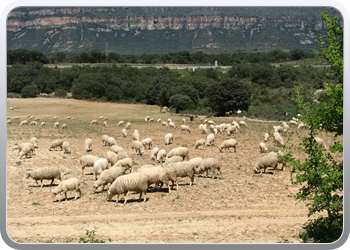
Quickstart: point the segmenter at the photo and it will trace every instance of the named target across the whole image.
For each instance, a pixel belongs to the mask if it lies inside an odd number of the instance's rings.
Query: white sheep
[[[105,146],[107,142],[107,141],[110,136],[106,135],[102,135],[101,137],[102,141],[102,146]]]
[[[133,134],[132,135],[133,140],[138,141],[140,141],[140,136],[138,130],[134,130]]]
[[[306,125],[302,122],[298,125],[298,129],[305,129],[306,127]]]
[[[162,187],[165,182],[168,187],[168,192],[171,193],[171,188],[169,184],[169,181],[173,181],[171,182],[173,183],[177,182],[177,178],[176,174],[170,174],[171,172],[166,168],[161,167],[163,166],[155,166],[157,167],[146,168],[142,168],[138,169],[138,173],[142,173],[148,177],[148,185],[156,184],[156,189],[158,184],[160,184],[160,188]]]
[[[110,147],[113,146],[117,145],[117,144],[116,140],[112,137],[109,137],[107,140],[106,145]]]
[[[17,155],[21,154],[20,153],[24,147],[29,147],[31,151],[30,153],[33,154],[35,153],[35,148],[33,143],[29,142],[25,142],[13,147],[12,150],[12,151],[17,150],[18,150],[18,154]]]
[[[104,120],[102,125],[107,127],[107,122],[105,121]]]
[[[166,134],[164,138],[165,140],[165,145],[169,145],[170,143],[174,143],[173,137],[172,133],[167,133],[169,134]]]
[[[67,192],[70,191],[76,191],[76,194],[74,199],[77,199],[79,193],[80,198],[81,196],[80,181],[76,178],[71,178],[61,182],[60,184],[51,191],[52,192],[52,196],[54,197],[58,194],[60,194],[59,201],[61,201],[61,194],[64,193],[66,201],[67,201]]]
[[[289,126],[286,122],[282,122],[283,132],[287,132],[289,128]]]
[[[220,164],[218,159],[214,158],[205,158],[207,159],[203,159],[200,164],[196,171],[196,175],[197,173],[198,175],[204,172],[206,172],[206,177],[208,177],[208,171],[210,170],[215,174],[215,171],[219,172],[221,177],[222,177],[222,173],[220,169]],[[211,178],[214,179],[215,175]]]
[[[91,138],[87,138],[85,141],[85,148],[86,152],[88,152],[92,151],[92,139]]]
[[[196,157],[191,159],[188,161],[192,163],[194,168],[197,169],[201,163],[202,160],[204,160],[200,157]]]
[[[148,149],[151,149],[152,147],[152,139],[150,138],[145,138],[147,139],[143,139],[141,142],[144,147],[148,146]]]
[[[123,152],[119,152],[117,155],[117,160],[121,160],[125,158],[129,158],[129,157],[125,151],[121,151]]]
[[[226,129],[227,135],[229,135],[229,136],[234,133],[237,133],[238,131],[238,127],[235,125],[229,125]]]
[[[144,153],[144,149],[145,149],[142,143],[141,142],[136,140],[137,141],[133,141],[131,147],[131,149],[134,149],[136,151],[137,155],[142,155]]]
[[[199,130],[200,130],[202,134],[204,134],[208,133],[207,126],[206,124],[200,124],[199,126]]]
[[[70,119],[72,118],[68,116],[67,118],[66,116],[66,119]]]
[[[284,145],[283,139],[281,135],[279,134],[281,133],[275,132],[274,133],[274,142],[278,143],[279,144]]]
[[[43,121],[40,125],[41,127],[46,126],[46,123],[44,122]]]
[[[161,121],[160,117],[157,121],[157,123],[160,123]]]
[[[122,129],[122,134],[125,139],[127,136],[127,134],[126,129]]]
[[[94,174],[95,178],[96,181],[97,179],[97,175],[100,175],[104,170],[108,169],[109,165],[109,163],[107,159],[105,158],[100,158],[94,162],[93,167]]]
[[[70,154],[71,153],[70,148],[70,143],[66,141],[65,142],[64,141],[62,145],[64,152],[65,153]]]
[[[131,170],[131,174],[133,171],[133,163],[132,159],[127,157],[127,158],[122,159],[118,161],[117,162],[114,166],[113,164],[113,167],[124,167]]]
[[[175,130],[176,126],[174,123],[174,122],[169,122],[168,125],[170,128],[174,128]]]
[[[265,143],[261,142],[262,143],[259,143],[260,152],[263,153],[269,152],[268,151],[268,150]]]
[[[186,119],[184,117],[182,120],[183,123],[186,123]]]
[[[270,134],[266,133],[264,135],[264,141],[267,142],[269,137],[269,135]]]
[[[117,154],[112,151],[107,151],[105,155],[105,157],[111,165],[112,166],[118,161],[117,158]]]
[[[242,126],[248,127],[247,126],[247,125],[245,121],[241,121],[238,123]]]
[[[92,120],[91,122],[91,126],[92,125],[96,124],[95,125],[97,124],[97,120]]]
[[[38,148],[37,141],[38,143],[37,138],[33,137],[33,139],[32,137],[30,141],[34,146],[34,148]]]
[[[125,168],[123,167],[116,167],[114,166],[108,169],[107,169],[101,173],[97,181],[95,181],[93,185],[94,189],[94,193],[95,193],[98,187],[101,186],[102,186],[102,191],[103,191],[106,185],[109,184],[113,183],[116,178],[118,178],[118,177],[126,174],[125,172]]]
[[[59,118],[57,117],[53,117],[52,120],[57,120]]]
[[[282,157],[284,154],[280,152],[278,153],[272,152],[260,158],[256,164],[254,168],[254,173],[258,173],[260,169],[260,173],[261,175],[263,169],[264,171],[265,174],[267,168],[271,168],[275,171],[279,162],[281,162],[278,157],[279,153]],[[282,168],[283,170],[283,166],[284,166],[283,164]],[[284,165],[285,163],[282,162]]]
[[[63,142],[61,139],[60,139],[55,139],[57,140],[52,141],[48,149],[49,149],[50,152],[53,148],[54,149],[56,150],[56,148],[60,147],[62,152],[63,148],[62,146]]]
[[[206,144],[207,146],[211,146],[214,145],[215,137],[215,135],[213,134],[209,134],[206,138]]]
[[[55,122],[54,124],[54,128],[59,128],[59,124],[61,124],[59,122]]]
[[[167,153],[165,149],[160,150],[157,154],[157,157],[156,158],[157,162],[163,162],[166,157]]]
[[[194,150],[195,149],[199,149],[199,146],[202,146],[202,149],[205,149],[205,145],[206,141],[205,139],[202,139],[198,140],[195,144]]]
[[[30,177],[37,182],[35,183],[38,184],[38,182],[36,181],[40,180],[41,182],[41,187],[43,187],[43,180],[51,180],[50,187],[53,183],[55,178],[60,180],[61,182],[61,174],[59,169],[55,166],[49,166],[41,168],[40,168],[26,173],[26,179],[28,179]]]
[[[157,152],[158,153],[160,149],[158,147],[154,147],[151,151],[150,159],[151,158],[153,160],[155,160],[157,156]]]
[[[11,124],[11,120],[7,120],[7,124]]]
[[[180,128],[182,133],[182,131],[188,131],[186,132],[191,133],[191,130],[189,126],[185,125],[181,125]]]
[[[31,158],[32,151],[33,153],[31,146],[29,145],[25,145],[19,152],[20,160],[25,154],[25,156],[27,159],[29,155]]]
[[[148,183],[148,178],[146,175],[139,173],[130,173],[130,174],[119,176],[112,184],[109,189],[107,193],[107,199],[110,200],[114,197],[113,196],[117,195],[116,203],[117,202],[119,201],[119,196],[120,194],[124,194],[124,204],[126,204],[127,200],[126,196],[128,192],[129,191],[133,191],[140,192],[139,202],[140,201],[141,201],[142,194],[144,194],[144,203],[147,199],[146,195],[149,184]]]
[[[174,156],[179,156],[183,157],[184,160],[186,158],[188,161],[189,159],[189,149],[185,147],[176,147],[178,148],[174,148],[168,153],[166,158],[170,158]]]
[[[323,150],[327,150],[327,147],[323,139],[319,138],[320,137],[316,137],[314,138],[318,146],[322,147]]]
[[[154,118],[150,118],[149,121],[150,122],[154,122]]]
[[[62,124],[61,128],[62,130],[65,129],[67,130],[67,124]]]
[[[289,123],[294,125],[298,126],[298,122],[293,120],[290,120]]]
[[[124,121],[119,121],[117,125],[117,127],[122,126],[124,125]]]
[[[83,155],[82,157],[81,155],[80,161],[79,161],[82,168],[82,173],[84,176],[84,171],[85,167],[93,167],[95,161],[96,161],[101,158],[97,157],[99,156],[89,155]]]
[[[239,124],[235,121],[233,121],[232,124],[233,125],[237,127],[237,129],[241,129],[240,128]]]
[[[31,121],[29,125],[37,125],[37,122],[35,121]]]
[[[145,122],[148,122],[150,118],[150,116],[147,116],[144,118]]]
[[[24,125],[28,125],[28,124],[27,120],[22,120],[24,121],[21,121],[19,125],[21,126]]]
[[[127,122],[125,129],[131,129],[131,123],[129,122]]]
[[[161,126],[167,127],[168,126],[167,122],[163,121],[161,124],[163,125]]]
[[[210,125],[215,125],[215,122],[211,120],[209,120],[208,123]]]
[[[235,150],[233,151],[236,152],[236,147],[238,144],[236,140],[234,139],[230,139],[228,140],[224,140],[222,144],[221,144],[219,148],[220,152],[224,152],[223,151],[225,148],[227,152],[228,149],[228,152],[231,147]]]
[[[183,161],[183,157],[181,156],[174,156],[170,158],[167,158],[163,164],[164,166],[168,165],[172,163]]]
[[[283,131],[283,127],[279,126],[273,126],[274,130],[274,132],[282,133]]]
[[[166,166],[167,169],[175,168],[177,177],[182,177],[180,178],[189,177],[190,179],[190,186],[192,186],[194,182],[194,176],[196,172],[196,171],[192,162],[188,161],[184,161],[180,162],[172,163]]]
[[[104,118],[104,116],[100,116],[99,119],[99,120],[103,120]]]
[[[117,154],[121,152],[125,152],[125,150],[121,147],[117,145],[115,145],[111,147],[110,146],[109,150]]]

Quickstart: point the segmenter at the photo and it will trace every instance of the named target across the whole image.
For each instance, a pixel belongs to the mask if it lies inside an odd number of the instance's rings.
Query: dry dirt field
[[[237,152],[220,153],[218,147],[224,139],[230,138],[225,134],[217,134],[214,147],[207,147],[203,150],[194,150],[195,141],[207,137],[198,130],[200,121],[198,116],[192,123],[186,116],[187,124],[193,129],[191,134],[179,131],[184,117],[161,113],[158,106],[101,103],[73,100],[37,98],[35,99],[7,99],[7,107],[17,106],[21,109],[7,110],[7,116],[11,117],[19,116],[20,120],[14,120],[7,127],[7,233],[13,241],[21,243],[77,243],[81,237],[85,237],[86,230],[95,230],[97,239],[119,243],[296,243],[301,242],[298,236],[303,224],[308,220],[305,204],[296,202],[292,196],[298,189],[290,185],[290,170],[279,171],[274,176],[271,172],[261,175],[252,173],[254,165],[264,154],[259,152],[258,144],[263,141],[265,132],[273,133],[273,127],[281,122],[263,122],[247,120],[248,128],[242,127],[238,133],[230,136],[238,141]],[[84,142],[89,136],[93,142],[91,154],[104,158],[109,147],[102,146],[101,135],[106,134],[115,138],[119,146],[123,147],[133,161],[135,170],[146,164],[157,164],[149,158],[151,150],[145,150],[145,154],[141,156],[131,150],[131,135],[134,128],[139,131],[141,139],[148,137],[153,138],[153,145],[168,152],[173,148],[180,146],[189,147],[191,157],[215,157],[220,160],[223,177],[207,178],[196,176],[194,185],[190,187],[188,178],[179,178],[179,190],[174,190],[169,194],[166,187],[154,192],[147,192],[147,202],[139,202],[137,193],[129,192],[127,205],[123,205],[123,201],[115,202],[116,195],[111,202],[106,200],[106,191],[94,193],[92,168],[85,168],[85,175],[82,175],[79,160],[81,156],[86,154]],[[76,176],[81,182],[82,197],[74,201],[74,192],[68,192],[69,200],[58,202],[58,196],[52,198],[51,191],[60,181],[55,179],[54,186],[49,186],[50,181],[45,181],[43,189],[30,178],[25,180],[25,172],[46,166],[59,166],[64,180]],[[37,138],[39,147],[31,158],[18,159],[17,151],[12,151],[12,147],[20,143],[29,141],[33,137]],[[71,143],[71,154],[48,150],[51,141],[60,138]],[[40,119],[37,126],[19,126],[20,121],[26,119],[29,113]],[[132,124],[126,139],[121,134],[122,127],[115,126],[122,120]],[[171,129],[156,122],[159,117],[163,120],[170,118],[177,124],[177,129]],[[238,117],[212,117],[216,124],[242,120]],[[169,132],[174,134],[174,143],[166,146],[164,142],[164,135]],[[67,123],[68,131],[53,127],[55,115],[61,124]],[[109,117],[106,128],[99,119],[97,126],[89,123],[101,116]],[[293,152],[301,158],[297,148],[299,140],[295,133],[292,138],[294,142]],[[333,139],[329,134],[322,133],[319,135],[329,146]],[[278,148],[270,140],[266,143],[270,152]],[[155,119],[155,123],[145,123],[144,118],[148,115]],[[38,126],[43,121],[47,123],[45,127]],[[68,115],[76,120],[67,120]],[[291,130],[297,130],[291,124]],[[288,134],[284,134],[285,141]]]

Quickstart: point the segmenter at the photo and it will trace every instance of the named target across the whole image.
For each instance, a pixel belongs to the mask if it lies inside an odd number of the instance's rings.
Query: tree
[[[193,103],[190,97],[186,95],[181,94],[178,94],[171,96],[169,100],[169,105],[175,107],[176,113],[177,113],[181,110],[183,110],[185,106],[189,104],[193,104]]]
[[[307,55],[303,49],[300,48],[296,48],[290,51],[290,56],[292,60],[300,60],[307,57]]]
[[[23,98],[36,97],[40,92],[39,93],[38,87],[34,84],[30,84],[32,85],[28,85],[24,87],[23,88],[21,92],[22,99]]]
[[[326,212],[326,216],[321,216],[315,219],[310,219],[304,226],[305,231],[300,235],[305,242],[317,242],[326,243],[335,241],[341,236],[343,229],[343,160],[338,160],[334,155],[342,156],[343,152],[342,138],[337,140],[343,133],[343,28],[338,25],[338,17],[336,16],[332,19],[325,11],[321,14],[327,25],[327,37],[324,41],[320,36],[319,41],[321,50],[321,54],[330,65],[333,70],[333,74],[337,79],[337,83],[333,84],[329,83],[325,85],[325,98],[321,98],[320,103],[312,101],[306,101],[300,96],[294,99],[306,113],[301,119],[310,129],[309,136],[302,138],[301,148],[306,154],[306,159],[298,160],[289,153],[286,158],[292,168],[291,175],[291,180],[293,184],[301,187],[295,197],[298,200],[307,202],[309,213],[309,217],[322,212]],[[320,124],[322,124],[321,130],[330,133],[334,133],[334,144],[329,147],[330,152],[324,153],[321,148],[316,145],[315,137],[320,129]]]
[[[248,110],[250,102],[251,93],[251,89],[250,85],[240,81],[236,78],[230,79],[225,79],[218,83],[214,83],[210,85],[206,90],[206,95],[210,103],[211,108],[219,113],[219,115],[224,115],[226,111],[242,109],[243,110]]]

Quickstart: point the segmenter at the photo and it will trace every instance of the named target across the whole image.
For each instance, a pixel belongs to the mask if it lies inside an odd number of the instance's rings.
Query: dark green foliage
[[[189,96],[181,94],[176,94],[172,96],[171,96],[169,100],[169,104],[170,106],[175,108],[177,114],[180,110],[183,110],[186,106],[193,104],[193,102]]]
[[[83,237],[82,236],[79,240],[79,243],[106,243],[105,241],[96,239],[95,236],[95,230],[90,230],[92,231],[86,230],[86,234],[87,238]],[[111,239],[109,239],[109,242],[111,242]]]
[[[29,85],[28,85],[24,87],[23,88],[21,92],[21,97],[23,98],[36,97],[40,92],[37,85],[33,84]]]
[[[57,91],[56,89],[54,96],[59,97],[66,97],[67,95],[67,91],[66,91],[62,89],[58,89]]]

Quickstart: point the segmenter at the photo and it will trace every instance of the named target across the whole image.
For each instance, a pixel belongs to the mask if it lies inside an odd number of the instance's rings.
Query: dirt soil
[[[290,168],[273,175],[271,170],[262,175],[253,173],[253,168],[259,158],[267,153],[260,153],[258,145],[263,141],[265,132],[273,133],[273,126],[282,122],[263,122],[247,120],[248,128],[243,127],[235,134],[227,137],[226,133],[216,135],[215,146],[207,147],[203,150],[194,150],[194,142],[207,136],[199,131],[199,116],[192,122],[186,117],[186,124],[191,127],[193,133],[181,132],[180,126],[184,117],[161,113],[159,107],[146,105],[99,103],[68,99],[37,98],[33,99],[7,99],[7,108],[16,106],[20,109],[8,110],[7,116],[11,118],[19,116],[20,120],[13,120],[7,127],[7,233],[13,241],[21,243],[77,243],[81,237],[85,237],[86,230],[95,230],[97,239],[117,243],[300,243],[299,235],[303,225],[308,219],[308,212],[304,203],[297,203],[292,196],[299,189],[290,184]],[[127,195],[127,204],[123,206],[123,201],[115,202],[116,196],[109,202],[106,198],[107,187],[101,192],[93,193],[94,176],[91,168],[85,168],[85,175],[82,175],[79,159],[82,155],[91,154],[104,158],[109,147],[102,146],[101,135],[106,134],[115,138],[119,146],[123,147],[133,161],[135,171],[144,164],[158,164],[149,158],[151,149],[145,150],[145,154],[141,156],[131,150],[132,132],[137,129],[142,139],[149,137],[153,139],[153,145],[168,152],[173,148],[180,146],[189,147],[191,157],[215,157],[220,160],[223,178],[215,174],[214,179],[196,175],[194,185],[190,187],[188,178],[179,178],[179,190],[173,189],[170,195],[165,187],[157,191],[149,190],[146,202],[138,200],[139,194],[132,192]],[[53,186],[49,186],[50,180],[45,180],[42,188],[31,178],[25,179],[25,173],[45,166],[59,166],[64,180],[76,176],[81,182],[82,197],[74,200],[75,192],[68,192],[68,200],[58,201],[58,196],[52,198],[51,191],[61,181],[55,180]],[[38,138],[38,147],[31,158],[18,159],[17,152],[11,148],[23,142],[27,142],[33,137]],[[51,141],[58,138],[71,143],[71,154],[65,154],[61,151],[48,151]],[[228,152],[220,153],[218,147],[226,138],[234,138],[238,141],[237,152]],[[29,114],[39,118],[38,125],[19,126],[20,121],[25,120]],[[242,120],[242,117],[210,117],[216,124]],[[122,127],[117,127],[117,123],[122,120],[132,124],[126,139],[121,134]],[[158,117],[165,121],[170,117],[177,126],[174,130],[157,123]],[[297,157],[303,157],[297,148],[300,140],[294,133],[292,140],[294,144],[291,148]],[[93,141],[92,152],[86,153],[84,142],[89,136]],[[68,124],[68,130],[54,127],[53,116],[58,116],[57,122]],[[170,132],[174,134],[174,144],[165,145],[164,136]],[[323,133],[319,135],[329,146],[333,140],[332,135]],[[270,152],[278,149],[271,140],[266,143]],[[103,126],[99,116],[108,117],[107,127]],[[148,115],[156,120],[152,123],[146,123],[143,118]],[[97,125],[89,124],[94,119],[99,120]],[[45,128],[40,126],[40,122],[46,122]],[[285,133],[283,137],[285,141],[289,133]],[[297,128],[291,126],[291,132]],[[308,131],[301,131],[305,136]],[[210,178],[214,174],[209,172]],[[65,117],[76,118],[72,120]]]

